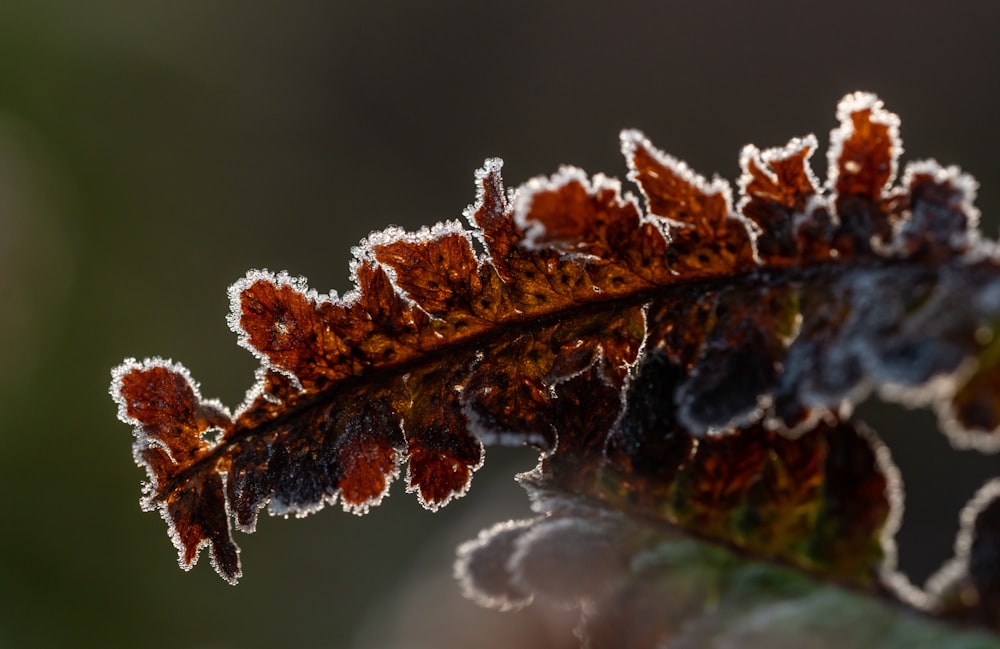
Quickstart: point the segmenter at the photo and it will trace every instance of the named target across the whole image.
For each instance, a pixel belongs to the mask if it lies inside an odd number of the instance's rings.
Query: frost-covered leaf
[[[683,649],[754,647],[777,649],[862,647],[884,649],[996,649],[1000,639],[981,628],[956,626],[921,614],[879,594],[866,594],[777,563],[759,561],[720,545],[706,542],[670,526],[659,526],[576,498],[567,503],[552,494],[535,494],[538,498],[561,504],[551,515],[499,525],[460,547],[457,573],[467,595],[483,605],[503,609],[527,603],[534,594],[534,605],[577,605],[584,611],[580,629],[588,648]]]
[[[899,120],[871,94],[856,93],[841,100],[829,150],[827,182],[820,184],[809,165],[818,140],[809,134],[773,150],[745,147],[736,204],[726,181],[705,179],[655,147],[637,130],[622,133],[622,149],[640,200],[613,179],[568,167],[505,192],[499,160],[488,160],[476,175],[478,195],[463,224],[452,220],[413,233],[394,228],[372,234],[355,249],[354,288],[344,296],[317,293],[302,278],[255,269],[232,286],[229,322],[241,344],[261,360],[256,382],[235,412],[202,397],[184,367],[163,359],[129,360],[114,370],[111,390],[122,420],[135,426],[134,458],[148,472],[142,507],[161,511],[185,569],[206,546],[220,575],[234,583],[242,571],[230,527],[252,532],[261,507],[274,514],[303,516],[334,503],[361,514],[380,501],[405,467],[406,489],[432,510],[465,493],[488,444],[530,444],[541,452],[539,468],[523,477],[541,518],[500,527],[465,551],[463,582],[483,600],[511,608],[539,599],[584,598],[637,609],[601,611],[586,623],[599,647],[603,620],[630,619],[676,583],[635,571],[636,556],[654,556],[662,535],[696,537],[699,556],[737,552],[743,561],[776,563],[796,579],[818,579],[855,588],[851,597],[898,599],[955,620],[1000,630],[995,497],[980,496],[970,507],[957,558],[927,594],[905,585],[894,571],[893,537],[902,506],[897,473],[878,437],[848,415],[872,390],[906,405],[933,407],[953,444],[992,453],[1000,449],[1000,270],[994,243],[980,239],[972,178],[928,160],[907,165],[898,184]],[[553,542],[577,544],[559,553],[568,569],[545,572]],[[635,577],[612,596],[590,594],[620,573]],[[727,643],[758,640],[752,618]],[[730,600],[728,568],[707,580]],[[767,615],[786,615],[783,594]]]

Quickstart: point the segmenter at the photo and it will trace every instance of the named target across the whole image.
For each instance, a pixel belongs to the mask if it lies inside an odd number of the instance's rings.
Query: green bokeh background
[[[570,163],[624,177],[616,136],[622,127],[637,127],[702,173],[735,179],[741,145],[775,146],[812,131],[825,143],[839,96],[859,88],[877,92],[902,118],[907,160],[929,157],[960,165],[978,177],[985,230],[995,237],[1000,209],[1000,85],[1000,5],[973,0],[811,3],[775,2],[408,3],[66,0],[0,3],[0,430],[0,647],[458,647],[555,646],[568,621],[530,611],[508,616],[481,610],[461,598],[449,575],[454,545],[490,522],[527,513],[527,502],[510,476],[535,462],[528,450],[491,450],[469,496],[432,516],[398,488],[383,506],[361,519],[333,509],[299,522],[265,518],[254,536],[239,535],[246,577],[235,589],[214,575],[205,558],[190,574],[179,571],[162,521],[137,509],[141,472],[130,459],[130,434],[107,395],[110,368],[127,356],[163,355],[187,364],[207,395],[238,405],[257,365],[226,327],[226,287],[249,268],[264,267],[305,275],[316,289],[347,291],[350,247],[370,231],[393,223],[411,228],[458,216],[473,197],[472,173],[488,155],[505,157],[508,185]],[[958,508],[997,466],[996,459],[949,451],[928,416],[873,406],[865,411],[886,436],[902,468],[911,502],[903,529],[903,563],[918,580],[948,555]]]

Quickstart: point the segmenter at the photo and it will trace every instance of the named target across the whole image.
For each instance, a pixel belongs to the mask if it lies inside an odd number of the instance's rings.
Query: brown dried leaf
[[[1000,450],[997,325],[1000,320],[1000,267],[992,245],[978,236],[974,181],[954,168],[914,162],[894,187],[901,145],[898,120],[873,95],[857,93],[842,100],[830,148],[827,186],[821,188],[808,165],[817,140],[809,135],[778,149],[744,148],[737,208],[724,180],[707,181],[633,131],[622,133],[622,152],[646,207],[612,179],[568,167],[505,193],[499,160],[488,160],[476,176],[478,202],[466,212],[469,228],[451,220],[412,234],[393,228],[370,235],[355,251],[352,292],[321,295],[287,274],[253,270],[231,287],[230,325],[243,345],[262,361],[257,381],[235,413],[200,396],[184,367],[163,360],[127,361],[114,370],[111,390],[122,420],[135,427],[134,458],[148,472],[143,507],[161,511],[185,569],[208,547],[218,573],[233,583],[241,572],[229,525],[252,532],[259,510],[302,516],[338,501],[346,511],[361,513],[380,501],[406,463],[408,488],[431,510],[466,492],[487,443],[532,444],[543,454],[538,469],[523,478],[544,512],[577,498],[729,547],[874,592],[892,588],[892,535],[899,515],[894,470],[875,434],[841,416],[875,387],[887,398],[936,408],[953,443],[986,451]],[[948,615],[996,625],[995,576],[984,558],[997,550],[988,507],[982,507],[957,592],[977,595],[948,609]],[[495,596],[517,605],[530,598],[531,579],[495,585]],[[510,552],[518,526],[502,529],[496,546]],[[531,584],[552,594],[558,586],[538,577]],[[560,538],[570,527],[546,530],[546,538]],[[486,563],[483,572],[498,577],[497,565]]]

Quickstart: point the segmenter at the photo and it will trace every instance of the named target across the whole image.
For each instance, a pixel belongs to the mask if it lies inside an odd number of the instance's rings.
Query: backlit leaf
[[[277,515],[307,515],[335,502],[357,514],[378,503],[405,468],[405,487],[432,511],[465,493],[484,458],[484,444],[528,444],[540,450],[540,466],[522,477],[540,518],[501,525],[462,550],[461,580],[483,602],[509,609],[539,599],[591,602],[598,609],[584,622],[596,646],[613,646],[607,630],[627,621],[636,646],[706,642],[715,614],[702,609],[714,597],[740,621],[719,631],[728,643],[765,642],[743,597],[761,593],[768,615],[781,620],[796,597],[818,608],[873,599],[886,608],[871,614],[892,633],[865,638],[866,646],[889,646],[919,627],[893,617],[899,606],[918,606],[952,620],[1000,631],[999,541],[995,487],[985,489],[967,509],[956,558],[926,593],[910,586],[895,572],[893,538],[903,507],[897,472],[878,436],[849,414],[872,390],[908,406],[932,406],[952,444],[991,453],[1000,449],[1000,270],[995,244],[980,239],[972,178],[928,160],[909,164],[896,184],[901,144],[898,119],[873,95],[858,92],[841,100],[829,148],[827,182],[821,185],[809,166],[818,141],[811,134],[774,149],[744,148],[736,202],[726,181],[699,176],[634,130],[622,133],[622,151],[641,200],[610,178],[569,167],[506,192],[499,160],[491,159],[476,173],[477,199],[464,216],[412,233],[393,228],[372,234],[354,250],[353,289],[346,295],[320,294],[289,274],[254,269],[231,287],[230,327],[261,363],[256,382],[235,412],[202,397],[184,367],[163,359],[128,360],[114,370],[111,391],[121,419],[135,427],[134,458],[148,472],[142,504],[164,516],[184,569],[207,547],[219,575],[234,583],[242,573],[231,527],[252,532],[261,507]],[[663,602],[687,588],[692,589],[673,610]],[[680,570],[681,555],[700,564]]]

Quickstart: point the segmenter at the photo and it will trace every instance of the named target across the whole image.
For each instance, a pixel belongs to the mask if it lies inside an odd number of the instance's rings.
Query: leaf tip
[[[831,133],[828,154],[828,182],[835,195],[835,199],[842,195],[858,195],[876,201],[884,197],[896,178],[899,155],[904,151],[899,133],[900,119],[896,114],[885,109],[883,103],[874,93],[859,91],[844,96],[838,104],[836,115],[840,123]]]

